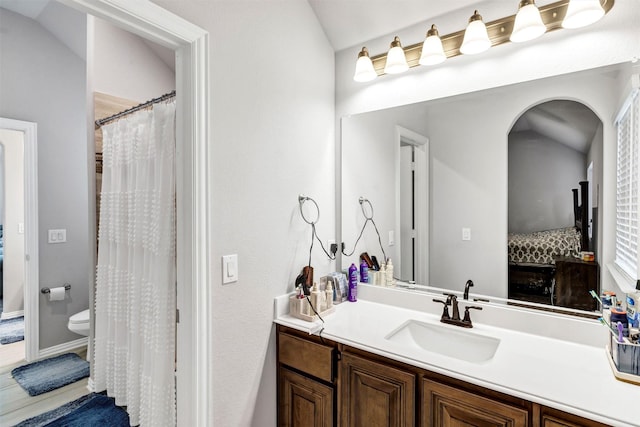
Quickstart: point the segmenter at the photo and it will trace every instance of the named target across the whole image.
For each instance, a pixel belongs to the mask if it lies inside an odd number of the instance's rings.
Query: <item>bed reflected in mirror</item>
[[[598,190],[602,185],[603,124],[594,112],[582,103],[569,100],[553,100],[533,106],[521,115],[510,130],[508,141],[508,224],[509,272],[508,299],[588,311],[598,310],[596,299],[591,298],[590,291],[600,293],[598,267]]]

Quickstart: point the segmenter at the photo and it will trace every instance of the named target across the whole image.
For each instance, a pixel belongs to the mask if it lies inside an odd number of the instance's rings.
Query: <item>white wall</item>
[[[50,287],[70,283],[72,287],[64,301],[50,303],[44,296],[39,295],[40,312],[39,316],[40,344],[41,349],[77,339],[77,335],[67,329],[68,316],[89,307],[89,285],[93,279],[89,271],[91,248],[88,233],[89,225],[88,200],[86,108],[86,87],[85,62],[43,28],[35,21],[2,9],[2,44],[0,52],[0,116],[37,123],[39,226],[39,267],[40,287]],[[47,244],[47,229],[67,229],[67,244]]]
[[[213,231],[212,280],[214,320],[211,344],[216,356],[210,361],[214,375],[213,426],[276,426],[276,362],[273,317],[273,297],[293,290],[294,280],[307,261],[311,230],[301,219],[298,209],[298,195],[302,193],[315,199],[322,210],[317,230],[324,241],[333,238],[334,224],[334,59],[333,52],[309,4],[305,0],[261,1],[217,1],[213,2],[158,0],[158,4],[210,32],[212,185],[213,217],[209,220]],[[239,282],[224,286],[221,282],[221,255],[234,253],[239,256]],[[334,269],[315,243],[312,262],[316,279]]]
[[[2,151],[4,190],[4,206],[6,210],[4,214],[3,234],[4,243],[3,252],[3,313],[15,313],[24,310],[25,253],[24,242],[24,233],[20,233],[18,228],[20,223],[24,224],[24,133],[5,129],[0,129],[0,143],[3,147]]]
[[[513,233],[525,233],[574,226],[573,189],[580,189],[578,183],[586,179],[586,155],[558,142],[533,132],[515,132],[509,134],[508,149],[508,232]]]
[[[343,140],[360,142],[342,146],[342,218],[343,241],[346,253],[354,253],[349,257],[342,257],[342,268],[346,269],[353,263],[359,266],[359,255],[363,252],[376,256],[379,262],[384,261],[378,237],[372,224],[368,224],[358,246],[354,246],[365,221],[359,202],[361,196],[367,198],[374,208],[373,218],[378,228],[386,255],[392,259],[395,269],[402,266],[399,261],[400,242],[400,230],[396,230],[396,166],[394,162],[396,154],[396,126],[400,126],[422,135],[428,135],[424,109],[417,106],[409,106],[350,116],[342,119],[341,130]],[[389,231],[394,231],[397,241],[395,246],[389,245]],[[395,272],[397,278],[400,272]]]
[[[99,18],[93,18],[93,61],[91,81],[93,91],[107,94],[135,101],[142,102],[158,97],[175,89],[175,72],[156,55],[150,47],[151,42],[145,42],[138,36],[123,30]]]

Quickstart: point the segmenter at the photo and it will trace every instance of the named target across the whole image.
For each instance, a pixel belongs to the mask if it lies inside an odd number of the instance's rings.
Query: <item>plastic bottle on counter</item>
[[[389,286],[394,286],[393,268],[394,268],[392,263],[391,258],[389,258],[386,264],[386,285]]]
[[[364,258],[363,260],[362,258],[360,265],[360,282],[365,283],[369,283],[368,272],[368,265]]]
[[[632,293],[627,294],[626,302],[627,306],[627,315],[629,327],[638,328],[639,326],[639,317],[640,295],[640,290]]]
[[[357,295],[358,273],[358,269],[353,262],[348,270],[349,274],[349,279],[348,300],[351,302],[357,302]]]
[[[379,282],[380,286],[387,286],[386,266],[384,262],[380,265],[380,269],[378,273],[379,275]]]
[[[610,317],[610,323],[614,329],[619,321],[622,325],[623,331],[622,329],[623,336],[628,337],[629,335],[629,324],[627,315],[626,311],[619,307],[612,307]]]
[[[328,280],[325,288],[326,308],[327,310],[333,307],[334,290],[332,285],[332,281]]]

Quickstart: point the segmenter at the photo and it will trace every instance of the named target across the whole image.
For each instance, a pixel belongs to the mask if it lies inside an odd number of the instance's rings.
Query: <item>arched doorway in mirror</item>
[[[598,309],[589,291],[599,292],[598,238],[599,222],[598,207],[602,182],[603,128],[601,119],[587,106],[572,100],[552,100],[535,105],[522,113],[512,127],[508,136],[508,224],[509,298],[551,306],[590,311]]]

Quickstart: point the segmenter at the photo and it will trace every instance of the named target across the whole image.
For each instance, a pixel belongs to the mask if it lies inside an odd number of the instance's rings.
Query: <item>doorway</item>
[[[3,222],[3,244],[8,243],[3,249],[3,300],[8,301],[3,306],[3,318],[18,318],[21,314],[24,319],[24,340],[22,341],[20,355],[12,351],[12,359],[19,357],[31,361],[37,357],[39,345],[39,338],[36,332],[39,318],[38,309],[38,239],[37,160],[37,124],[29,122],[0,118],[0,141],[3,146],[3,207],[1,215]],[[5,261],[7,270],[5,275]]]

